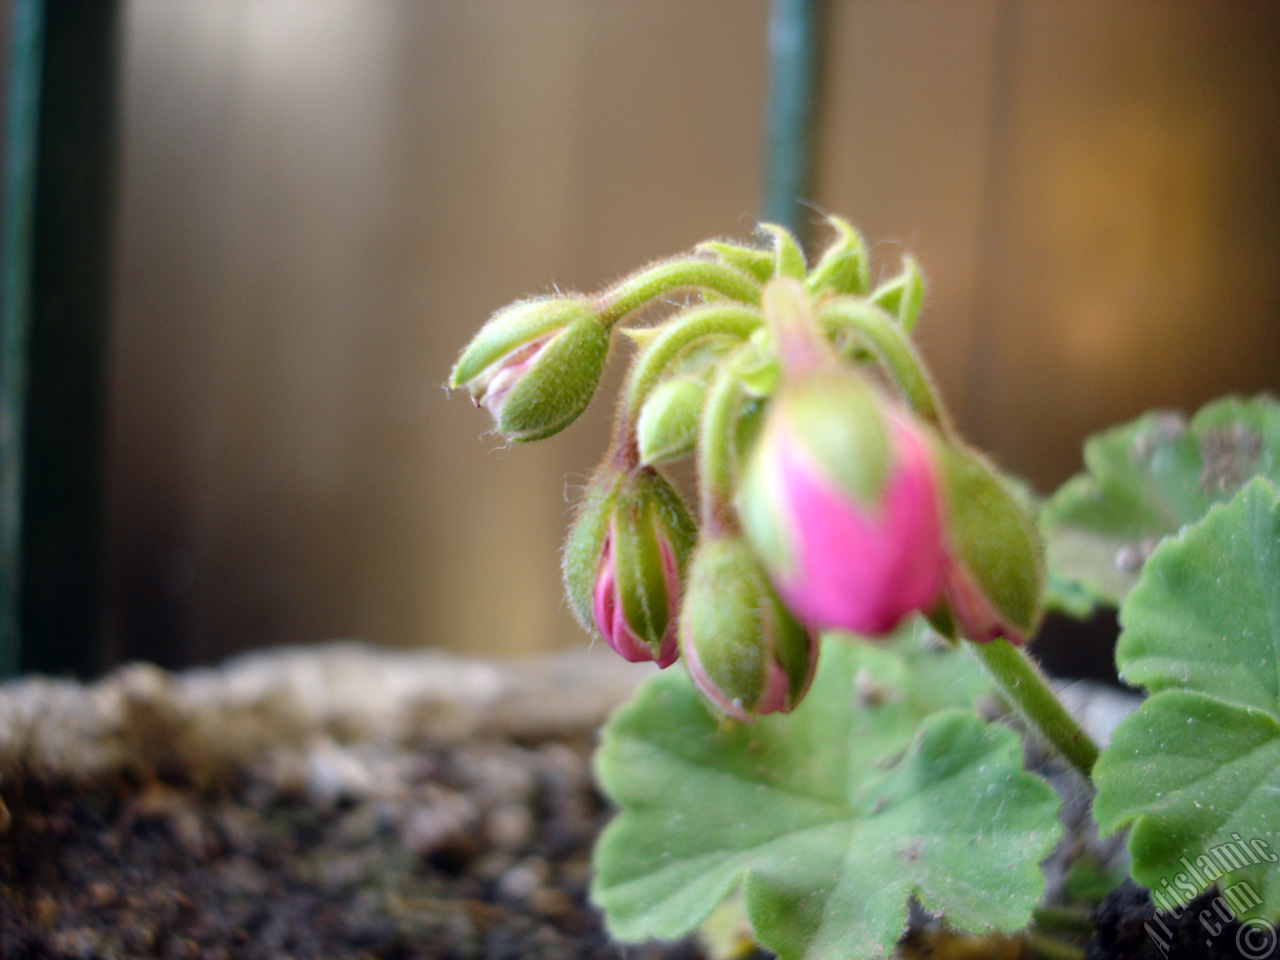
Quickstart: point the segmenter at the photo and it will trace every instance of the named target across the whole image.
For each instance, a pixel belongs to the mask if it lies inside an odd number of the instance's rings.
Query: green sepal
[[[697,526],[679,493],[659,472],[651,468],[641,467],[633,474],[640,493],[645,499],[655,523],[673,548],[678,573],[683,578],[687,569],[689,558],[698,534]]]
[[[640,636],[656,645],[662,638],[662,632],[653,637],[655,625],[668,609],[659,538],[665,538],[673,551],[677,574],[682,578],[698,531],[678,492],[656,471],[646,466],[627,471],[608,458],[590,479],[575,512],[562,554],[562,575],[570,606],[583,628],[594,633],[593,589],[606,539],[612,530],[615,536],[615,572],[629,625]]]
[[[939,464],[947,518],[948,542],[952,559],[961,565],[1003,621],[1016,627],[1024,638],[1032,636],[1041,616],[1046,575],[1041,543],[1034,519],[1010,481],[975,452],[951,442],[934,439],[935,461]]]
[[[734,378],[749,397],[766,398],[776,390],[781,376],[781,368],[768,330],[762,328],[754,332],[746,344],[728,358],[727,365]]]
[[[946,642],[953,644],[958,643],[958,631],[954,619],[948,606],[944,603],[939,603],[930,610],[924,613],[925,618],[935,633]]]
[[[590,302],[583,298],[561,298],[557,297],[519,301],[496,312],[476,335],[462,353],[451,374],[449,387],[456,389],[464,386],[517,349],[550,333],[594,316]]]
[[[813,677],[819,649],[815,637],[796,620],[776,596],[771,593],[764,607],[765,630],[771,635],[773,643],[773,657],[788,678],[789,703],[794,706],[799,703],[807,691]]]
[[[794,236],[783,226],[770,223],[761,223],[759,228],[762,232],[772,236],[774,240],[774,250],[775,264],[774,277],[788,277],[798,280],[803,280],[805,276],[806,266],[803,254]]]
[[[656,656],[667,627],[668,597],[663,558],[654,506],[639,488],[631,496],[623,495],[616,502],[612,529],[615,576],[624,617],[633,632],[652,647]]]
[[[577,505],[562,552],[562,578],[571,609],[582,628],[591,634],[595,632],[593,609],[593,586],[622,478],[611,459],[606,459],[590,478]]]
[[[739,464],[744,463],[749,459],[751,452],[759,438],[765,422],[768,405],[768,398],[756,397],[748,397],[739,407],[733,426],[733,446],[735,463]]]
[[[524,376],[514,385],[501,404],[497,424],[497,431],[514,441],[527,442],[546,438],[564,429],[586,410],[598,385],[608,358],[610,343],[609,333],[592,316],[576,321],[554,337]]]
[[[910,332],[914,329],[923,304],[925,290],[924,279],[917,262],[912,256],[906,255],[903,259],[902,271],[895,277],[879,285],[869,298],[875,304],[897,318],[905,331]]]
[[[863,296],[870,289],[870,276],[867,252],[864,240],[855,228],[847,221],[837,216],[829,216],[828,221],[837,232],[836,238],[826,249],[805,281],[808,292],[815,297],[823,294]]]

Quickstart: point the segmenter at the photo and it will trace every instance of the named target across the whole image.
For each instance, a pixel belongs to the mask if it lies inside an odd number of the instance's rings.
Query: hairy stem
[[[595,298],[600,320],[608,329],[657,298],[681,289],[699,289],[713,292],[742,303],[753,304],[759,301],[760,285],[744,272],[726,265],[705,260],[682,258],[657,263],[632,274],[607,289]]]
[[[733,436],[734,423],[741,399],[741,390],[728,365],[724,364],[717,371],[710,384],[703,407],[697,451],[698,489],[704,534],[712,536],[737,529],[731,506],[734,490]]]
[[[819,327],[825,330],[843,329],[852,332],[876,357],[908,405],[917,415],[936,426],[945,434],[950,432],[949,419],[939,393],[927,372],[923,361],[902,328],[881,309],[867,302],[848,298],[842,298],[829,303],[820,310],[818,316]]]
[[[645,400],[661,378],[669,364],[684,350],[704,338],[721,335],[744,339],[764,323],[760,312],[746,306],[714,305],[689,309],[671,320],[645,345],[634,361],[624,390],[623,408],[630,419],[635,420]]]
[[[1044,676],[1025,651],[1003,639],[968,645],[995,681],[1003,695],[1041,737],[1055,748],[1088,782],[1099,753],[1098,747],[1066,710],[1051,690]]]

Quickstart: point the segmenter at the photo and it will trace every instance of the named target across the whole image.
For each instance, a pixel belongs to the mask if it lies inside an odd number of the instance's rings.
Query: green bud
[[[564,547],[562,573],[571,608],[584,629],[598,633],[628,659],[674,660],[674,611],[679,601],[679,588],[697,529],[677,491],[659,474],[649,467],[627,470],[609,459],[594,473],[579,504]],[[641,656],[646,647],[654,656]]]
[[[484,405],[493,415],[497,431],[512,441],[533,441],[558,433],[587,408],[602,374],[609,352],[609,336],[587,299],[578,298],[522,301],[497,312],[467,347],[455,366],[450,383],[453,388],[466,387],[477,406]]]
[[[789,712],[800,703],[812,680],[817,658],[816,636],[805,630],[778,600],[752,551],[742,537],[730,536],[699,540],[692,557],[679,626],[680,650],[695,686],[716,710],[747,723],[762,713]]]
[[[692,452],[696,444],[700,414],[706,391],[705,378],[685,375],[671,377],[658,384],[652,391],[642,407],[637,423],[637,436],[641,462],[652,465],[676,460]]]
[[[634,412],[640,460],[647,465],[668,462],[689,454],[696,446],[698,426],[708,379],[724,358],[740,345],[750,323],[759,323],[759,318],[740,308],[723,309],[700,307],[685,312],[663,327],[657,336],[640,353],[633,368],[628,390],[628,408],[633,410],[637,397],[642,398],[639,410]],[[717,332],[714,321],[733,320],[732,332]],[[646,393],[640,386],[651,383]]]
[[[949,560],[944,576],[944,593],[951,616],[960,635],[980,643],[1003,636],[1017,645],[1033,634],[1041,617],[1045,577],[1042,543],[1030,512],[1020,501],[1009,482],[975,452],[937,440],[937,460],[940,465],[945,506]]]

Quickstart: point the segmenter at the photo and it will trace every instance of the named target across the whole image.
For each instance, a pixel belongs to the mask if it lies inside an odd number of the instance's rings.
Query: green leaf
[[[765,717],[752,726],[720,730],[681,673],[657,675],[607,724],[596,760],[598,779],[621,811],[597,844],[593,899],[604,908],[610,933],[623,940],[678,937],[697,927],[726,895],[741,885],[749,919],[760,942],[783,958],[848,959],[887,956],[902,932],[908,899],[914,894],[928,909],[945,912],[948,922],[965,929],[1010,931],[1026,926],[1044,885],[1037,865],[1058,839],[1057,798],[1045,784],[1022,770],[1020,741],[1009,729],[984,724],[971,710],[938,708],[969,703],[984,685],[973,664],[955,652],[925,654],[828,638],[814,688],[794,715]]]
[[[1161,540],[1201,517],[1213,504],[1227,500],[1255,475],[1280,481],[1280,405],[1271,397],[1227,397],[1208,404],[1187,424],[1178,413],[1154,412],[1090,438],[1084,446],[1086,472],[1073,477],[1042,507],[1041,519],[1054,593],[1065,609],[1079,610],[1081,593],[1101,603],[1118,605],[1135,585],[1144,562]]]
[[[1223,875],[1223,888],[1246,883],[1253,896],[1244,916],[1280,917],[1280,873],[1274,865],[1280,853],[1280,494],[1271,482],[1260,478],[1154,553],[1121,611],[1122,634],[1116,660],[1125,680],[1145,686],[1153,695],[1118,727],[1095,768],[1097,823],[1109,833],[1133,823],[1129,844],[1134,879],[1181,903]]]

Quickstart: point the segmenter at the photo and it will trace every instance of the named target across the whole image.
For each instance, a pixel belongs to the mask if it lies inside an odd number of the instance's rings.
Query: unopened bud
[[[796,621],[777,598],[751,549],[742,538],[731,536],[699,540],[690,563],[689,580],[680,620],[680,648],[693,683],[716,710],[743,722],[750,722],[760,714],[791,711],[801,702],[811,683],[817,662],[817,638]]]
[[[931,608],[938,598],[944,561],[938,483],[927,430],[855,374],[847,370],[825,370],[785,383],[772,400],[760,438],[752,450],[737,499],[738,512],[746,532],[783,600],[810,628],[838,628],[869,635],[886,634],[908,613]]]
[[[560,298],[518,302],[496,313],[471,342],[454,367],[450,387],[467,389],[477,406],[484,405],[493,415],[497,431],[513,441],[540,440],[565,428],[587,408],[603,372],[609,349],[609,336],[586,299]]]
[[[637,420],[637,439],[641,461],[651,465],[672,461],[688,455],[695,447],[698,430],[699,417],[706,392],[706,384],[703,378],[689,375],[671,377],[658,384],[644,402]]]
[[[566,587],[575,614],[586,629],[594,629],[623,657],[632,662],[655,660],[661,668],[677,660],[676,619],[680,603],[682,573],[697,530],[677,493],[657,472],[644,466],[634,470],[617,469],[610,462],[592,479],[566,541],[563,570]]]
[[[641,405],[636,421],[636,436],[641,462],[654,465],[679,459],[691,453],[696,446],[700,417],[709,379],[724,358],[742,343],[738,335],[713,333],[696,340],[667,363],[664,377],[651,389]],[[684,315],[685,319],[696,322],[694,311]],[[699,312],[704,318],[709,312],[705,308]],[[659,344],[657,353],[661,354],[663,344]],[[734,319],[741,323],[740,315]]]
[[[1040,617],[1045,576],[1042,546],[1032,517],[999,474],[978,455],[966,449],[938,442],[946,515],[948,558],[944,574],[944,592],[951,618],[960,634],[979,643],[1003,637],[1018,645],[1033,633]]]

